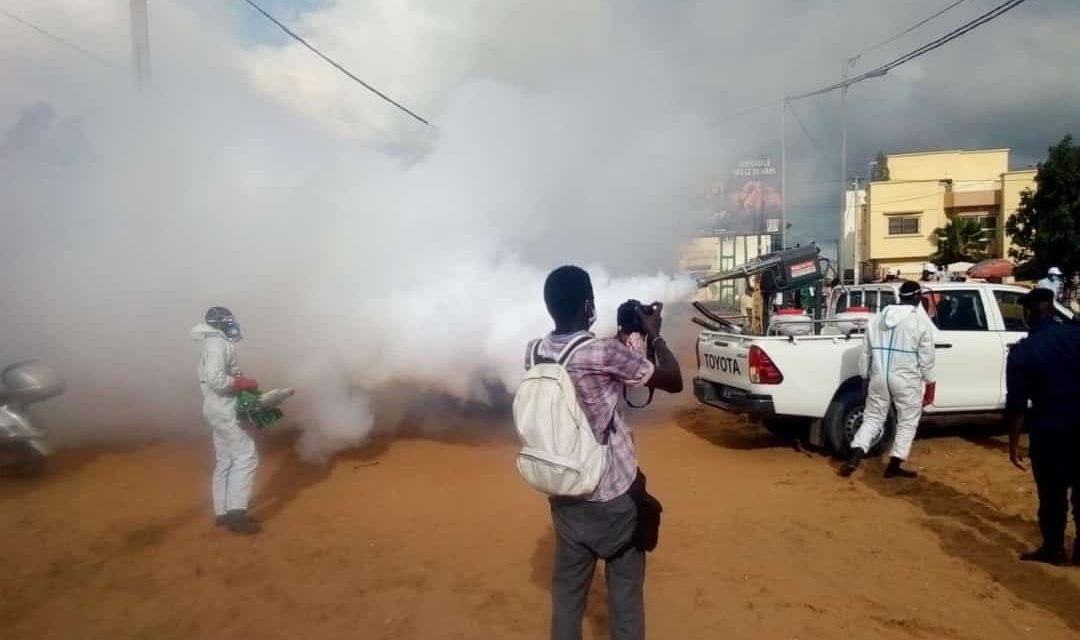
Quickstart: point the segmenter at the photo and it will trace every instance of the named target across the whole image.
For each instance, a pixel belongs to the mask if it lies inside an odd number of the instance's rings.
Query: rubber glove
[[[235,376],[233,382],[232,389],[235,394],[243,391],[256,391],[258,388],[258,383],[256,380],[242,376]]]
[[[922,405],[924,407],[934,404],[936,393],[936,382],[931,382],[926,384],[924,394]]]

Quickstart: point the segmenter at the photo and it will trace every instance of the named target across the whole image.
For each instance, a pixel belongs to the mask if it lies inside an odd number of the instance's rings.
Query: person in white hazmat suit
[[[1064,281],[1064,273],[1057,267],[1051,267],[1048,272],[1046,277],[1039,280],[1036,284],[1036,288],[1040,288],[1047,289],[1053,292],[1055,300],[1061,300]]]
[[[896,433],[884,477],[915,477],[917,473],[902,468],[902,464],[909,456],[923,408],[933,403],[936,391],[933,326],[921,304],[921,287],[917,282],[907,281],[900,286],[899,304],[885,307],[868,323],[860,363],[864,378],[869,379],[863,421],[851,444],[851,455],[840,469],[841,476],[851,476],[882,433],[891,406],[895,406],[897,419]]]
[[[243,391],[256,391],[258,382],[242,375],[238,366],[235,343],[241,339],[240,328],[231,311],[223,307],[213,307],[206,312],[205,323],[197,324],[191,331],[192,338],[201,344],[201,360],[197,371],[204,399],[203,415],[211,428],[216,460],[212,483],[212,495],[216,524],[238,534],[255,534],[261,529],[248,515],[247,511],[258,460],[254,441],[249,433],[241,427],[237,413],[237,394]]]

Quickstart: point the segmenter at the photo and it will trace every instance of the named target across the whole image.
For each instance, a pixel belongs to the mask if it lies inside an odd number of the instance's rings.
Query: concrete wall
[[[887,162],[890,174],[890,181],[911,180],[932,180],[951,179],[956,182],[971,181],[988,183],[1008,170],[1009,149],[996,149],[994,150],[956,150],[887,155]]]
[[[925,260],[935,247],[931,239],[934,229],[945,225],[947,221],[944,205],[946,186],[938,182],[890,182],[874,182],[870,187],[868,226],[865,231],[867,257],[875,261],[886,261],[901,262]],[[910,235],[888,235],[889,218],[906,215],[917,216],[920,220],[919,233]]]
[[[1006,220],[1015,214],[1020,202],[1021,193],[1026,189],[1035,190],[1036,186],[1034,180],[1036,169],[1026,169],[1002,173],[1001,179],[1001,212],[998,218],[998,236],[1000,256],[1008,258],[1008,250],[1013,246],[1005,232],[1004,227]]]

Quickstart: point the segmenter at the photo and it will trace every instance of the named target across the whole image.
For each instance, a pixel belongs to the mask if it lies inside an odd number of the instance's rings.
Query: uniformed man
[[[1007,395],[1006,410],[1010,439],[1010,460],[1018,469],[1025,470],[1019,447],[1020,430],[1025,424],[1029,431],[1031,464],[1039,499],[1038,518],[1043,540],[1039,549],[1021,555],[1021,560],[1060,565],[1065,563],[1064,543],[1070,488],[1074,520],[1080,526],[1080,429],[1076,419],[1080,412],[1080,325],[1057,322],[1054,315],[1054,294],[1050,289],[1035,288],[1021,299],[1029,328],[1029,336],[1011,349],[1007,362]],[[1074,545],[1072,559],[1074,564],[1080,564],[1080,537]]]

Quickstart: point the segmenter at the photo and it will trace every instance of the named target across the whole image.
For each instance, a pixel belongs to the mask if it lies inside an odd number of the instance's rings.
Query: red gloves
[[[256,391],[258,388],[258,383],[256,380],[242,376],[235,376],[233,382],[232,389],[234,393],[237,393],[245,391]]]
[[[934,404],[936,393],[936,382],[931,382],[926,384],[924,394],[922,405],[924,407]]]

